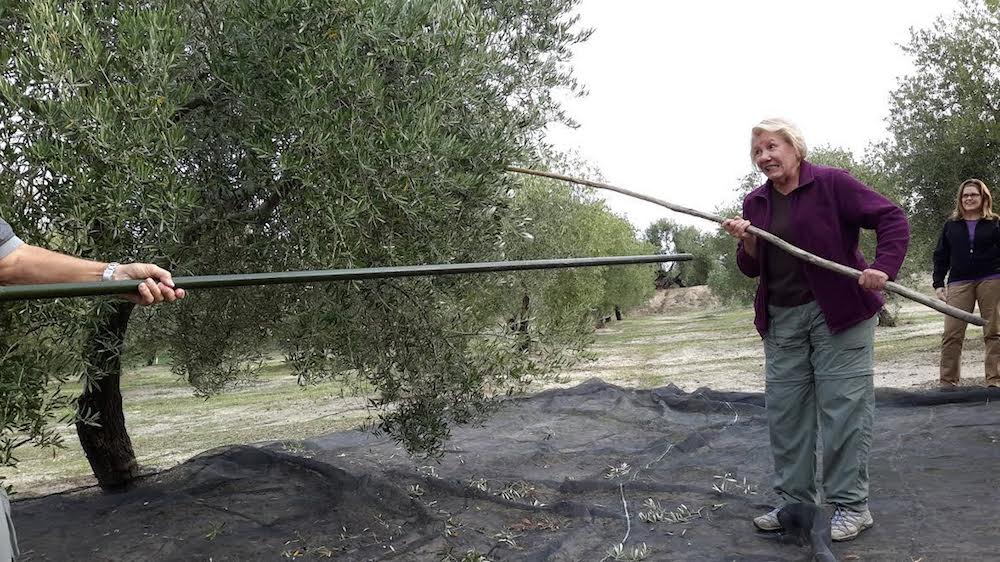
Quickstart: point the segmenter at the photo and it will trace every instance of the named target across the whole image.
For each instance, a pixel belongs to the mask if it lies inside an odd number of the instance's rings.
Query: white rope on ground
[[[631,525],[630,521],[630,517],[627,506],[626,499],[624,493],[624,485],[620,481],[620,489],[621,497],[626,518],[627,528],[625,536],[620,544],[624,547],[624,545],[627,541],[630,535]]]
[[[722,402],[728,407],[730,408],[730,410],[734,412],[735,416],[734,420],[729,424],[727,425],[733,425],[737,423],[739,419],[739,414],[737,410],[732,406],[730,402],[724,402],[726,401]]]
[[[675,444],[671,443],[661,456],[656,460],[646,464],[644,467],[645,469],[649,469],[653,464],[658,463],[663,460],[663,459],[670,451]]]

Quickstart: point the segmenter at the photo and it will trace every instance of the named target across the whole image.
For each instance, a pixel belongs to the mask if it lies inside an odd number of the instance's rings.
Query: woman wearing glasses
[[[987,386],[1000,386],[1000,316],[996,313],[1000,295],[1000,221],[992,209],[992,198],[986,183],[977,179],[969,179],[960,184],[955,208],[945,225],[933,255],[933,284],[937,297],[951,305],[970,312],[978,301],[981,316],[988,322],[984,328],[985,354],[985,377]],[[942,387],[956,386],[960,379],[961,355],[967,323],[946,315],[944,328],[940,366],[940,383]],[[946,273],[948,278],[946,288],[945,281]]]

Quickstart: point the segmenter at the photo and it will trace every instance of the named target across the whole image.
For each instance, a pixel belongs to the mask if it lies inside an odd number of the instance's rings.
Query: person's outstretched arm
[[[109,264],[105,262],[90,261],[55,252],[27,244],[22,243],[5,255],[0,256],[0,285],[29,284],[100,281]],[[153,264],[142,263],[121,264],[113,269],[111,280],[145,280],[137,294],[123,295],[127,299],[137,304],[148,305],[165,301],[172,302],[185,296],[184,289],[175,289],[169,272]]]

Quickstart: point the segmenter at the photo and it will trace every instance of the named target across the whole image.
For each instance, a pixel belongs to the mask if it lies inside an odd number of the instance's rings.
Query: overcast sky
[[[737,181],[749,171],[749,129],[767,116],[785,116],[800,125],[809,146],[827,144],[849,148],[859,156],[870,142],[884,138],[889,96],[899,77],[912,71],[911,62],[898,45],[908,41],[910,27],[928,27],[937,16],[953,13],[958,0],[772,0],[768,2],[633,0],[583,0],[580,9],[582,24],[595,30],[590,40],[576,48],[573,64],[578,77],[589,89],[589,96],[566,101],[567,110],[582,125],[576,130],[556,126],[549,131],[548,140],[561,149],[573,149],[600,169],[608,182],[708,212],[733,200]],[[614,194],[607,195],[610,207],[641,228],[663,216],[708,229],[712,224]]]

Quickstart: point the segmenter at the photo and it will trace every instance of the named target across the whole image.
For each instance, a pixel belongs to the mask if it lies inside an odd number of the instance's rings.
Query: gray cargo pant
[[[765,398],[775,470],[775,491],[787,502],[804,502],[836,504],[860,511],[867,508],[869,489],[868,464],[874,417],[873,356],[874,329],[878,318],[874,317],[835,335],[830,334],[819,306],[812,302],[796,307],[769,307],[769,331],[764,339],[766,384]],[[822,501],[817,492],[817,436],[822,444]]]

